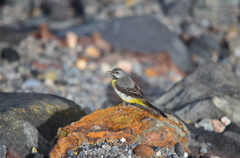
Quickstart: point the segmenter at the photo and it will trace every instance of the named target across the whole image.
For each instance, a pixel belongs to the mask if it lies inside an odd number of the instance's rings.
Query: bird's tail
[[[166,118],[168,118],[166,114],[162,111],[147,101],[143,102],[150,108],[152,109],[160,115]]]

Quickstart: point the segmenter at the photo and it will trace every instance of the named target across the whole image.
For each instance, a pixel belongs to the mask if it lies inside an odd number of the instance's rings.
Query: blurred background
[[[74,101],[89,113],[97,109],[108,107],[121,102],[110,86],[111,78],[106,72],[118,66],[126,71],[143,90],[145,94],[152,102],[168,91],[177,83],[181,81],[198,67],[210,62],[225,63],[230,67],[239,79],[240,75],[240,58],[239,13],[240,0],[104,0],[100,1],[96,0],[0,0],[0,92],[33,92],[54,94]]]

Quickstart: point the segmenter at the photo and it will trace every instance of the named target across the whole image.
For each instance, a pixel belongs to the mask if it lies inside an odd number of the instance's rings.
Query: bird
[[[129,77],[128,77],[122,69],[118,68],[115,68],[111,71],[107,71],[107,73],[112,75],[113,79],[112,80],[112,86],[115,91],[122,100],[124,102],[132,103],[134,104],[138,104],[149,108],[153,110],[163,117],[168,118],[166,114],[164,112],[152,105],[143,93],[139,86]]]

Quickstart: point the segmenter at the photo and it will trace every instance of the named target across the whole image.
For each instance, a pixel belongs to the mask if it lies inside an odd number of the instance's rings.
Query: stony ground
[[[229,78],[224,78],[222,82],[236,80],[240,78],[240,49],[239,44],[240,40],[239,31],[239,0],[222,0],[211,2],[197,0],[181,1],[154,0],[146,1],[142,0],[134,1],[129,0],[123,1],[105,1],[101,2],[94,0],[85,1],[81,0],[66,1],[60,0],[58,3],[54,1],[35,0],[30,3],[26,0],[8,0],[0,2],[0,92],[33,92],[53,94],[72,100],[82,107],[88,113],[98,109],[105,108],[121,102],[110,86],[111,77],[105,72],[117,67],[122,67],[138,83],[147,97],[153,102],[166,92],[174,93],[180,85],[172,89],[174,85],[195,72],[197,67],[212,62],[223,64],[232,72]],[[231,117],[226,108],[222,108],[220,113],[214,109],[197,119],[193,115],[198,112],[199,108],[183,108],[188,102],[181,98],[191,98],[193,103],[202,99],[201,105],[208,105],[212,102],[219,107],[226,100],[237,106],[239,92],[229,84],[228,88],[215,86],[218,82],[217,78],[204,76],[206,80],[200,80],[202,87],[192,86],[190,80],[197,80],[199,76],[184,81],[181,86],[190,88],[187,90],[179,92],[180,98],[170,100],[173,105],[159,101],[155,102],[164,105],[163,109],[170,113],[174,114],[192,125],[212,131],[219,131],[229,130],[227,134],[233,138],[232,133],[239,125],[238,116]],[[222,126],[220,117],[228,115],[226,122],[234,123],[234,128],[230,128],[227,123]],[[219,72],[223,69],[214,66],[206,67],[212,75],[215,70]],[[207,143],[199,143],[203,150],[208,147]],[[196,94],[194,89],[203,90],[200,94]],[[174,107],[176,103],[181,103],[181,108]],[[219,126],[212,124],[213,118],[217,122]],[[215,87],[210,90],[204,87]],[[229,70],[224,68],[224,72]],[[214,99],[209,101],[209,97]],[[186,116],[187,112],[191,113]],[[145,16],[155,17],[150,18]],[[70,156],[72,151],[69,151]]]

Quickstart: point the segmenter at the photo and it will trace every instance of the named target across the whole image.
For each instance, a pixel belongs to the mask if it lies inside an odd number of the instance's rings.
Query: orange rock
[[[169,114],[167,119],[160,116],[156,114],[148,109],[134,106],[127,107],[120,104],[117,106],[106,109],[98,110],[84,117],[80,120],[69,125],[59,129],[58,134],[58,140],[56,145],[55,145],[50,153],[50,158],[56,158],[66,156],[66,151],[71,149],[72,150],[76,150],[83,142],[87,142],[90,144],[98,143],[105,140],[112,141],[116,139],[126,138],[126,144],[132,144],[138,142],[145,145],[150,146],[169,147],[173,147],[177,142],[181,142],[185,152],[189,152],[188,145],[188,131],[185,125],[179,120]]]
[[[145,70],[145,74],[150,77],[157,77],[158,75],[158,73],[154,70],[156,69],[150,68],[146,68]]]
[[[137,146],[133,151],[134,154],[141,157],[150,157],[155,153],[153,149],[147,145],[146,145],[141,144]]]
[[[99,50],[94,46],[92,45],[90,45],[86,47],[85,50],[85,55],[86,55],[93,58],[99,58],[101,54]]]

